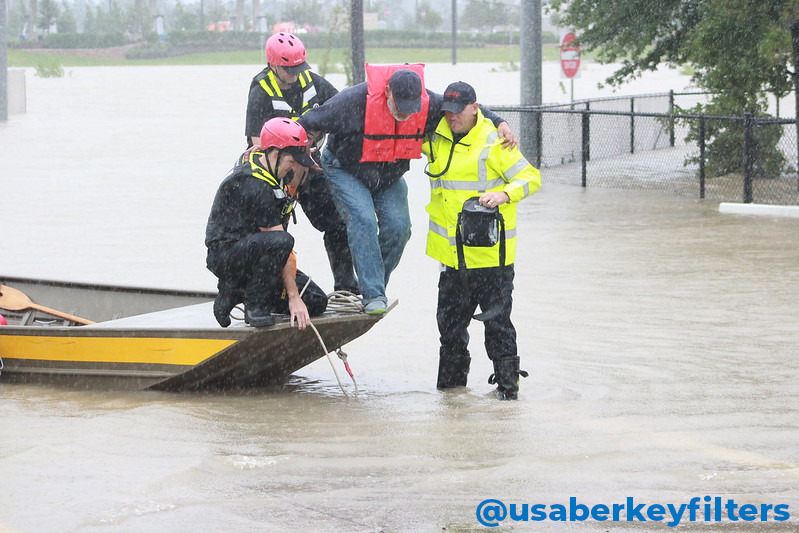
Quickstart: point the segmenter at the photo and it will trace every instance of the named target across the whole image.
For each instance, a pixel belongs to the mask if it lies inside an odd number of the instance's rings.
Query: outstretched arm
[[[305,303],[300,296],[298,288],[296,284],[296,258],[292,252],[282,271],[282,280],[287,293],[289,311],[290,313],[290,325],[294,326],[296,319],[296,324],[299,330],[303,330],[310,324],[310,317]]]

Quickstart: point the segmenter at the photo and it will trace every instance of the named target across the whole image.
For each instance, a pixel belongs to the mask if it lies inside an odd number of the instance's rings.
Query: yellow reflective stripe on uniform
[[[516,176],[517,175],[524,170],[525,170],[529,163],[523,156],[518,162],[513,165],[504,173],[506,177],[509,181],[513,181]]]
[[[267,171],[257,163],[257,155],[265,153],[259,150],[254,150],[248,154],[248,163],[249,161],[252,176],[268,183],[274,187],[279,187],[280,185],[279,181]]]
[[[313,83],[311,76],[310,71],[305,71],[298,76],[298,80],[302,89],[303,100],[302,107],[299,111],[292,108],[289,103],[285,101],[284,96],[273,71],[269,70],[266,78],[259,81],[260,85],[272,100],[273,110],[277,111],[286,112],[293,116],[289,117],[295,120],[300,116],[311,109],[310,103],[317,95],[316,87]]]
[[[501,178],[496,178],[490,181],[472,181],[450,180],[436,180],[440,182],[439,187],[442,187],[447,190],[484,192],[489,189],[491,189],[505,185],[506,181]],[[484,164],[480,166],[484,169],[485,165]]]
[[[271,97],[275,97],[275,95],[271,88],[269,86],[265,78],[259,81],[260,86],[264,89],[264,91]]]
[[[493,144],[497,138],[497,132],[492,130],[488,135],[483,149],[478,157],[477,166],[478,164],[478,182],[473,184],[474,189],[481,193],[489,189],[499,186],[488,183],[486,161],[489,156]],[[499,179],[500,183],[504,184],[506,181]],[[498,180],[492,180],[495,182]]]
[[[451,247],[456,245],[456,241],[455,237],[450,237],[446,228],[437,223],[430,219],[429,224],[429,230],[435,234],[447,239],[450,243]]]
[[[437,223],[430,219],[428,229],[435,234],[445,238],[449,240],[451,246],[456,246],[456,238],[448,234],[447,228]],[[506,229],[505,236],[506,234],[506,239],[511,239],[516,237],[517,233],[516,228]]]
[[[267,75],[269,80],[269,83],[277,97],[282,98],[283,96],[282,91],[279,84],[274,72],[270,70]]]
[[[279,182],[272,176],[268,173],[253,169],[252,176],[256,178],[266,182],[273,186],[279,186]]]
[[[516,176],[525,170],[529,165],[529,163],[523,156],[519,161],[510,167],[505,173],[506,177],[510,179],[510,183],[514,185],[521,185],[523,192],[523,197],[528,197],[530,194],[530,187],[529,180],[525,179],[516,179]]]

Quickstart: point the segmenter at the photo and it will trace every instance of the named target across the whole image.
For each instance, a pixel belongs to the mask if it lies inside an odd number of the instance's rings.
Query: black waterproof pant
[[[264,308],[276,313],[288,314],[288,301],[281,277],[282,271],[294,246],[294,238],[286,231],[262,231],[243,238],[226,250],[209,250],[207,258],[207,266],[219,279],[219,290],[234,293],[237,303],[243,302],[247,308]],[[324,291],[299,270],[296,277],[297,288],[302,291],[304,286],[309,283],[302,296],[310,316],[318,316],[325,311],[327,304],[327,297]]]
[[[327,181],[323,173],[316,172],[310,175],[301,187],[298,197],[298,201],[314,228],[323,233],[323,238],[334,280],[334,290],[348,290],[358,294],[358,286],[354,271],[353,261],[348,243],[346,227],[333,202]]]
[[[496,309],[498,314],[484,322],[485,332],[485,347],[488,357],[493,361],[517,355],[516,332],[510,318],[512,306],[512,296],[514,273],[513,264],[502,267],[467,269],[462,272],[448,267],[440,274],[438,298],[437,319],[440,336],[440,357],[450,359],[468,357],[469,334],[467,328],[478,305],[483,313]]]

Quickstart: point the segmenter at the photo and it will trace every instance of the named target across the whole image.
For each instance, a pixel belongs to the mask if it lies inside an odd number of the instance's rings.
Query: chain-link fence
[[[669,93],[657,94],[576,102],[572,104],[548,106],[490,106],[506,119],[514,130],[522,132],[522,148],[529,159],[541,169],[544,181],[607,187],[663,190],[678,194],[723,201],[788,205],[799,204],[798,150],[795,119],[727,117],[678,113],[704,100],[706,93]]]

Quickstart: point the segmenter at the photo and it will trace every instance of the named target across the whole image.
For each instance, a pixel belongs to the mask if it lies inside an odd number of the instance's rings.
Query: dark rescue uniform
[[[207,268],[219,278],[219,288],[237,293],[237,302],[243,302],[248,307],[266,307],[277,313],[288,314],[288,303],[281,277],[282,271],[294,246],[294,239],[287,231],[264,231],[260,229],[281,225],[285,228],[295,202],[286,196],[278,180],[259,164],[258,159],[263,152],[255,150],[241,156],[237,163],[221,184],[216,194],[206,228]],[[326,310],[327,295],[311,280],[302,296],[310,316],[317,316]],[[296,279],[299,290],[303,289],[309,278],[298,269]]]
[[[307,111],[323,103],[337,94],[337,89],[324,78],[313,72],[305,71],[298,77],[298,81],[288,89],[282,90],[278,85],[273,72],[267,67],[254,77],[250,85],[247,109],[245,130],[248,146],[252,146],[251,137],[258,137],[265,121],[277,117],[296,118]],[[326,179],[322,172],[312,172],[298,191],[298,199],[303,211],[316,229],[324,234],[323,238],[334,278],[335,290],[348,290],[358,293],[358,288],[347,239],[346,228],[332,200]]]

